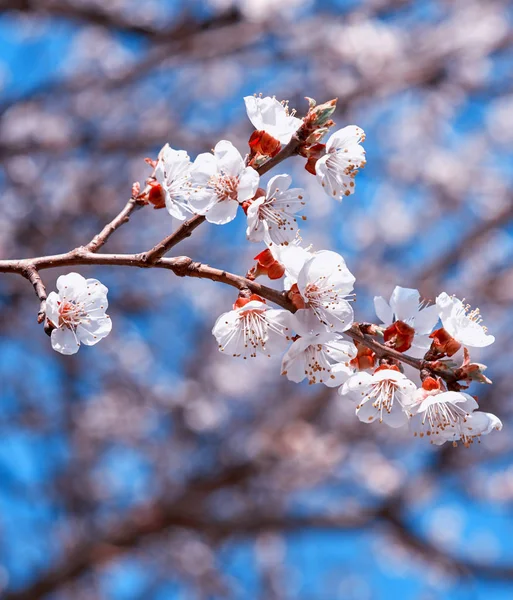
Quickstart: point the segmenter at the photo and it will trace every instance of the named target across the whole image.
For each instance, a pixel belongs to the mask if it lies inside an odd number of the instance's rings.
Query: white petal
[[[301,337],[310,336],[314,336],[317,334],[321,334],[326,332],[326,328],[319,320],[315,313],[312,309],[299,309],[292,315],[293,323],[292,327]]]
[[[371,374],[362,371],[357,373],[349,378],[339,390],[339,395],[347,395],[355,401],[360,402],[367,392],[373,380]]]
[[[215,157],[209,153],[202,153],[197,156],[191,169],[191,180],[194,185],[205,185],[209,182],[210,178],[217,173],[217,162]]]
[[[359,420],[365,423],[369,423],[373,422],[380,417],[380,413],[378,409],[373,406],[372,400],[367,400],[356,409],[356,414]]]
[[[240,204],[235,200],[226,200],[215,203],[211,206],[205,214],[207,221],[211,223],[221,225],[232,221],[236,215]]]
[[[394,320],[393,316],[393,312],[389,304],[382,296],[377,297],[377,295],[374,299],[374,305],[376,314],[383,324],[387,325],[387,326],[392,324]]]
[[[109,334],[112,329],[112,322],[109,316],[103,316],[96,319],[91,319],[90,322],[84,322],[78,325],[76,332],[77,337],[81,343],[89,346],[94,345]]]
[[[58,310],[59,306],[58,304],[60,299],[58,294],[56,292],[52,292],[48,294],[46,306],[46,315],[49,320],[57,327],[59,323],[59,312]]]
[[[271,356],[283,353],[290,343],[292,334],[291,323],[291,312],[280,309],[270,309],[266,311],[266,316],[268,323],[268,338],[265,347],[265,353]]]
[[[305,349],[308,347],[309,341],[301,338],[293,343],[283,357],[281,369],[286,375],[289,380],[297,383],[301,382],[306,376],[307,367]]]
[[[247,167],[241,172],[237,193],[239,202],[251,199],[255,194],[258,188],[259,182],[259,176],[256,170],[251,167]]]
[[[332,251],[325,250],[314,253],[313,257],[306,262],[298,278],[298,286],[302,294],[308,284],[313,284],[325,287],[334,287],[339,290],[341,295],[348,295],[353,289],[355,278],[347,267],[343,257]]]
[[[419,311],[415,317],[414,327],[417,334],[423,335],[426,334],[430,334],[433,330],[439,319],[437,306],[436,305],[428,306]]]
[[[392,294],[390,301],[390,306],[394,313],[397,320],[406,321],[417,314],[420,302],[420,296],[418,290],[399,287],[401,286],[396,286]]]
[[[349,146],[355,146],[361,143],[364,136],[364,132],[359,126],[350,125],[336,131],[329,138],[326,145],[326,151],[329,152],[333,150],[345,148]]]
[[[270,198],[276,193],[276,189],[282,192],[289,188],[292,180],[291,176],[287,174],[280,174],[272,177],[267,184],[266,197]]]
[[[68,299],[73,300],[80,294],[86,291],[87,284],[86,279],[79,274],[74,272],[58,277],[56,284],[61,300]]]
[[[80,345],[73,331],[66,327],[59,327],[61,328],[54,329],[51,334],[51,340],[52,348],[62,354],[69,355],[75,354],[79,350]]]
[[[217,143],[214,149],[214,155],[217,162],[218,170],[223,172],[226,175],[236,177],[240,175],[244,168],[244,162],[238,150],[234,147],[232,143],[226,140],[222,140]]]

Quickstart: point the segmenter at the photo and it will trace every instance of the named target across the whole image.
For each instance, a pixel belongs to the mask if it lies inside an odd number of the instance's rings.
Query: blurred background
[[[352,404],[325,387],[292,384],[280,377],[279,360],[235,361],[219,353],[210,331],[217,316],[231,307],[236,292],[209,281],[180,279],[167,272],[106,267],[80,269],[81,275],[98,277],[108,286],[113,333],[99,344],[72,357],[57,355],[36,319],[37,301],[29,284],[18,276],[0,275],[0,597],[6,600],[168,600],[249,599],[266,600],[509,599],[513,597],[513,456],[510,346],[513,316],[513,9],[509,0],[182,0],[0,0],[0,257],[18,258],[66,251],[89,241],[126,203],[133,181],[143,181],[151,171],[142,159],[155,156],[164,143],[187,150],[192,157],[229,138],[244,155],[251,130],[242,96],[259,92],[287,100],[304,115],[307,95],[322,102],[338,96],[337,127],[355,123],[366,131],[367,168],[357,176],[356,193],[340,205],[323,194],[315,179],[303,169],[304,159],[294,157],[276,172],[293,172],[294,184],[309,190],[308,219],[301,232],[306,243],[341,252],[357,279],[357,317],[373,321],[373,295],[389,296],[396,284],[418,288],[427,299],[444,290],[479,306],[496,344],[472,357],[488,364],[493,386],[479,388],[482,409],[498,414],[505,428],[469,448],[434,447],[384,426],[360,424]],[[228,226],[203,225],[176,252],[244,275],[260,247],[245,241],[245,220],[242,214]],[[148,249],[178,225],[166,213],[146,207],[112,237],[105,252],[137,252]],[[49,292],[67,270],[42,272]]]

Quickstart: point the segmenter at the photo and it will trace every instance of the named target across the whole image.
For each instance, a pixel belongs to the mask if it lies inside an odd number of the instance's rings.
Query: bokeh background
[[[497,343],[473,357],[487,363],[494,385],[479,390],[482,407],[503,419],[505,429],[470,447],[431,447],[401,431],[358,423],[352,405],[324,387],[291,384],[279,375],[279,360],[235,361],[219,353],[210,331],[215,319],[235,301],[234,290],[206,281],[180,279],[167,272],[106,267],[79,269],[84,276],[98,276],[108,287],[114,332],[97,346],[68,357],[56,354],[36,321],[37,301],[29,283],[14,275],[0,276],[0,597],[6,600],[168,600],[249,599],[269,600],[506,599],[513,598],[513,499],[511,357],[513,278],[513,47],[512,6],[508,0],[205,0],[0,0],[0,257],[17,258],[65,251],[89,241],[126,203],[133,181],[143,181],[151,171],[142,159],[155,156],[166,141],[194,156],[229,138],[244,154],[252,127],[245,114],[243,96],[259,92],[287,100],[302,113],[309,95],[321,102],[338,96],[337,125],[357,124],[366,130],[367,168],[357,176],[356,194],[340,204],[325,196],[298,157],[282,166],[312,196],[302,234],[305,242],[342,252],[355,276],[359,320],[373,320],[372,296],[389,296],[395,284],[418,288],[427,299],[446,289],[479,307]],[[202,226],[176,252],[244,275],[260,247],[246,243],[242,215],[229,226]],[[109,241],[105,251],[136,252],[148,249],[177,226],[167,212],[142,209]],[[67,270],[43,272],[49,291]]]

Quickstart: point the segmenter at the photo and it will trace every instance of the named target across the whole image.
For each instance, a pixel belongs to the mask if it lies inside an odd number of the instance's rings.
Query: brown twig
[[[132,213],[143,206],[143,203],[138,202],[136,198],[132,197],[127,203],[120,213],[97,234],[85,247],[86,250],[93,253],[98,251],[107,241],[112,234],[122,225],[128,222]]]
[[[44,321],[46,314],[46,304],[47,296],[45,287],[37,270],[33,265],[28,265],[20,271],[21,275],[28,279],[33,286],[37,296],[40,301],[40,305],[37,318],[38,323],[42,323]]]
[[[247,289],[293,313],[296,309],[285,291],[279,291],[241,276],[197,262],[186,256],[159,259],[151,265],[145,259],[145,254],[101,254],[90,252],[83,248],[78,248],[64,254],[19,260],[8,260],[0,261],[0,272],[20,274],[34,283],[38,278],[43,290],[45,290],[37,271],[45,269],[70,266],[85,265],[122,266],[145,268],[156,268],[169,270],[178,276],[205,279],[226,284],[239,290]],[[373,337],[362,332],[358,323],[354,323],[352,327],[343,334],[370,348],[380,357],[389,357],[409,365],[419,370],[426,369],[452,384],[454,380],[445,371],[439,370],[430,362],[408,356],[382,344]]]

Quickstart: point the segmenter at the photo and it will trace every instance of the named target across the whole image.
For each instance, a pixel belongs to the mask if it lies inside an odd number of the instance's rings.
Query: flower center
[[[426,410],[421,424],[427,428],[426,435],[438,434],[446,430],[448,427],[455,428],[458,424],[466,422],[468,413],[457,405],[444,402],[431,404]]]
[[[383,412],[391,414],[395,398],[395,394],[397,387],[395,383],[389,380],[383,380],[372,385],[371,389],[365,397],[365,400],[369,400],[374,399],[372,406],[379,411],[380,415],[379,423],[383,422]],[[363,404],[362,402],[357,408],[361,408]]]
[[[230,200],[238,200],[238,192],[239,178],[235,176],[231,176],[220,174],[212,176],[209,182],[209,186],[214,189],[219,201]]]
[[[80,323],[87,314],[82,303],[77,303],[73,301],[65,301],[60,303],[59,308],[59,327],[64,326],[68,327],[70,329],[75,330]]]

